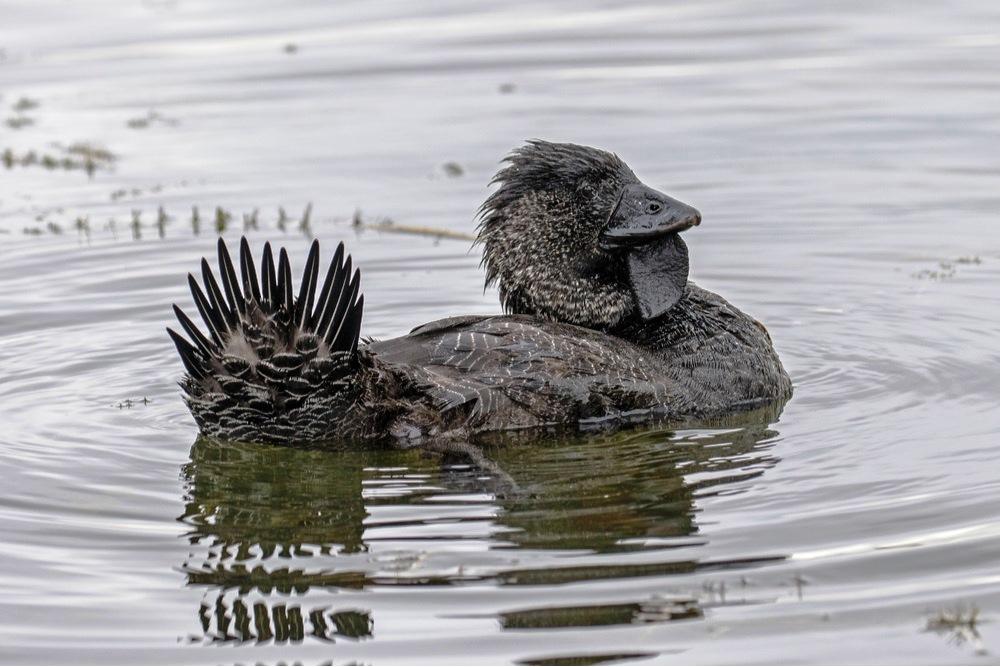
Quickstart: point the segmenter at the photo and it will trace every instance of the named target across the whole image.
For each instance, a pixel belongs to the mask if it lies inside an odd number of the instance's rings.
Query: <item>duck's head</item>
[[[484,245],[483,263],[487,274],[487,285],[497,284],[505,310],[598,329],[611,329],[633,312],[647,320],[663,314],[683,296],[688,274],[687,248],[677,234],[700,223],[699,211],[643,184],[622,160],[612,153],[590,147],[534,140],[513,151],[492,181],[500,186],[482,206],[478,241]]]

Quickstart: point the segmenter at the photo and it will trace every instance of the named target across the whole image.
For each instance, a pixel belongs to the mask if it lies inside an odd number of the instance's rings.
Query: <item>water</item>
[[[77,141],[111,150],[114,161],[90,152],[95,170],[0,165],[0,396],[4,417],[0,445],[0,660],[31,662],[521,662],[946,662],[995,661],[1000,647],[1000,505],[995,461],[1000,451],[1000,349],[997,345],[1000,177],[1000,7],[984,0],[941,4],[837,2],[822,9],[783,1],[618,6],[611,3],[389,3],[132,1],[75,3],[6,2],[0,37],[0,114],[20,127],[0,126],[0,150],[61,160]],[[412,452],[317,452],[201,442],[175,386],[182,369],[164,333],[172,302],[189,305],[183,275],[213,251],[215,206],[232,211],[225,238],[237,240],[244,215],[260,209],[253,243],[279,238],[301,265],[310,234],[331,248],[343,238],[364,270],[367,336],[390,336],[442,315],[497,312],[467,241],[353,230],[352,215],[468,233],[499,157],[528,136],[588,143],[617,151],[645,181],[699,207],[706,221],[687,235],[694,279],[766,322],[797,389],[783,411],[685,430],[631,431],[494,447],[488,454],[529,494],[508,495],[502,480],[454,461]],[[298,229],[302,209],[313,202],[310,229]],[[292,219],[278,229],[278,206]]]

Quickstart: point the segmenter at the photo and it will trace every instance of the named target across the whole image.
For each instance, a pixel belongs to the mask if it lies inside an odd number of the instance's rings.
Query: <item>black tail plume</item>
[[[241,273],[246,299],[255,303],[260,304],[262,300],[260,288],[257,278],[256,267],[255,267],[249,245],[245,237],[242,237],[240,247]]]
[[[357,356],[364,303],[360,290],[360,272],[352,267],[352,260],[339,243],[319,290],[320,247],[316,241],[311,245],[297,293],[293,288],[291,263],[286,249],[280,248],[276,264],[271,244],[264,244],[259,275],[246,238],[241,239],[239,272],[224,241],[220,238],[218,244],[219,281],[204,258],[201,263],[202,285],[189,273],[188,280],[194,302],[204,324],[205,333],[177,306],[172,307],[186,337],[168,328],[189,378],[182,384],[192,411],[202,430],[210,435],[275,442],[298,437],[316,438],[347,393]],[[309,406],[313,412],[303,417],[302,412]]]
[[[246,311],[246,306],[244,302],[244,298],[239,285],[233,263],[224,241],[221,236],[218,241],[218,262],[227,300],[231,311],[240,315],[244,315]]]
[[[174,343],[180,355],[183,364],[190,376],[197,380],[203,380],[207,375],[206,362],[205,358],[201,356],[195,347],[191,345],[188,341],[171,329],[167,327],[167,331]]]

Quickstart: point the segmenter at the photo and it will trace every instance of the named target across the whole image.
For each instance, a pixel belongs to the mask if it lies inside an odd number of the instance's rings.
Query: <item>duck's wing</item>
[[[668,410],[676,406],[677,398],[658,358],[620,339],[588,329],[521,316],[486,317],[478,316],[444,320],[419,327],[407,336],[373,344],[371,349],[380,360],[404,368],[441,412],[462,416],[465,427],[483,430],[503,429],[618,418],[653,410]]]

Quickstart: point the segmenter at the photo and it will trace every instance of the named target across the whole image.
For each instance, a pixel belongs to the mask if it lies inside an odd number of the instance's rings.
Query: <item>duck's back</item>
[[[669,378],[662,361],[654,354],[616,337],[576,326],[517,316],[473,316],[449,318],[422,325],[404,337],[371,343],[369,347],[379,361],[406,375],[445,417],[441,427],[460,427],[476,431],[532,427],[559,423],[648,418],[651,412],[680,415],[690,409]]]

